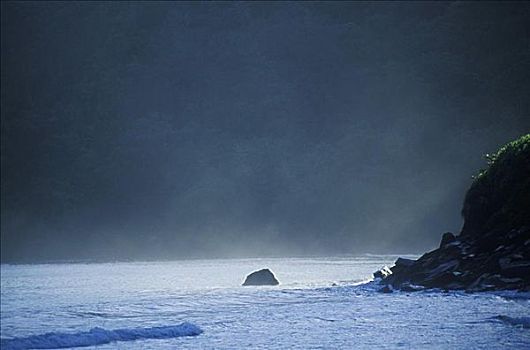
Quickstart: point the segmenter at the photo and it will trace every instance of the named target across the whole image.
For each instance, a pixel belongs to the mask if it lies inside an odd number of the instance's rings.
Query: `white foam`
[[[162,339],[189,336],[195,336],[204,332],[199,327],[193,324],[185,322],[179,325],[166,326],[147,328],[138,328],[107,330],[99,327],[93,328],[86,332],[70,333],[60,333],[52,332],[39,335],[9,339],[2,339],[1,344],[1,348],[5,350],[44,349],[50,349],[80,347],[100,345],[118,341],[130,341],[146,339]]]

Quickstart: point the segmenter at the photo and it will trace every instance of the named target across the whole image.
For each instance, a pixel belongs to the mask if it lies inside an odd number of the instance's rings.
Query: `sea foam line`
[[[163,339],[187,336],[197,336],[203,332],[201,328],[191,323],[186,322],[179,325],[166,326],[147,328],[136,328],[109,330],[97,327],[85,332],[71,333],[59,333],[53,332],[25,337],[20,337],[9,339],[2,339],[0,345],[3,350],[47,349],[68,348],[100,345],[118,341],[131,341],[145,339]]]

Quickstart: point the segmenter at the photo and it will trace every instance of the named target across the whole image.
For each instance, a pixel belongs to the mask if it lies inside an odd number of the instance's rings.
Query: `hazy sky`
[[[353,2],[255,3],[1,2],[1,246],[2,262],[71,259],[127,259],[364,253],[369,252],[421,252],[436,246],[443,231],[460,231],[462,199],[474,173],[486,164],[480,156],[530,130],[530,3]]]

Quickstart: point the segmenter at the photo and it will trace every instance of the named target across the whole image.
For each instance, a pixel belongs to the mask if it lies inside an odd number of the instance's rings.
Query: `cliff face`
[[[504,231],[530,225],[530,133],[504,146],[495,154],[486,156],[489,162],[489,167],[479,173],[466,195],[462,212],[465,224],[460,235],[467,236],[476,236],[494,230]]]
[[[463,207],[464,226],[460,234],[456,237],[450,233],[444,234],[439,248],[424,255],[415,261],[403,259],[399,259],[389,273],[377,275],[386,286],[383,290],[388,291],[394,288],[409,290],[421,288],[463,289],[471,291],[502,289],[513,289],[530,291],[530,133],[506,145],[493,155],[487,155],[489,166],[478,174],[466,195]]]

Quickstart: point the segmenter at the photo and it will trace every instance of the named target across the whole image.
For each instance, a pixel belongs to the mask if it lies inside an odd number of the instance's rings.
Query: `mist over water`
[[[436,246],[443,231],[459,232],[461,204],[472,175],[485,165],[482,155],[530,130],[530,62],[529,39],[530,7],[528,3],[125,3],[60,3],[10,2],[1,4],[1,262],[66,260],[155,259],[357,254],[367,252],[416,253]]]

